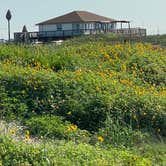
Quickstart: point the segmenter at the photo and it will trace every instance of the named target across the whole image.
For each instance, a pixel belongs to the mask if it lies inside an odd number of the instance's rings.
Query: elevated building
[[[135,30],[130,29],[130,22],[128,21],[118,21],[114,19],[98,15],[90,12],[84,11],[73,11],[73,12],[57,17],[36,24],[39,28],[39,32],[20,32],[14,33],[14,37],[15,41],[33,40],[44,41],[48,41],[68,38],[81,35],[88,35],[93,34],[106,33],[110,32],[115,33],[134,34]],[[122,23],[127,23],[129,28],[127,29],[123,29],[122,27]],[[121,23],[121,29],[117,29],[117,23]]]

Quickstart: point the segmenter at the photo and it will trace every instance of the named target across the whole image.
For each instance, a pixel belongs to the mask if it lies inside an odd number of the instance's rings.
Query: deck
[[[63,39],[70,38],[75,36],[79,36],[85,34],[83,35],[102,33],[101,30],[95,30],[89,29],[87,30],[71,30],[55,31],[49,31],[33,32],[29,32],[25,33],[19,32],[14,33],[14,37],[15,41],[20,41],[25,39],[25,38],[29,40],[36,40],[43,41],[52,40]],[[104,30],[103,33],[105,33]]]
[[[50,31],[32,32],[28,32],[24,33],[22,32],[18,32],[14,33],[14,39],[16,42],[33,41],[37,40],[40,41],[48,41],[64,39],[73,37],[83,35],[88,35],[95,34],[106,33],[110,32],[111,33],[122,34],[129,35],[146,36],[146,31],[145,29],[141,29],[137,28],[138,29],[132,28],[130,29],[114,29],[107,31],[99,29],[95,29],[77,30],[70,30],[54,31]]]

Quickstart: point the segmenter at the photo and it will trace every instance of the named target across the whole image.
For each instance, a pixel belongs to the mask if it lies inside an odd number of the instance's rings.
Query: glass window
[[[62,24],[57,24],[57,30],[60,31],[62,30]]]
[[[79,30],[80,28],[80,24],[72,24],[72,29],[75,30]]]
[[[88,23],[85,23],[85,29],[87,30],[92,28],[92,24]]]
[[[87,29],[87,24],[85,22],[85,29]]]

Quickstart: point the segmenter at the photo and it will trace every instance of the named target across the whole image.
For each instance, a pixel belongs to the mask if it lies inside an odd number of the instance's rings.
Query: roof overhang
[[[115,21],[103,21],[97,20],[99,21],[94,20],[96,21],[77,21],[69,22],[65,22],[61,23],[63,22],[52,23],[46,24],[48,23],[42,23],[42,22],[34,25],[37,25],[35,26],[43,25],[47,25],[60,24],[65,24],[78,23],[91,23],[89,22],[94,23],[98,23],[96,22],[105,23],[114,23],[118,21],[113,20]]]
[[[112,21],[100,21],[98,22],[105,23],[111,23]],[[115,21],[113,21],[113,22],[114,22]]]
[[[122,20],[118,20],[116,21],[111,22],[113,23],[130,23],[130,21]]]

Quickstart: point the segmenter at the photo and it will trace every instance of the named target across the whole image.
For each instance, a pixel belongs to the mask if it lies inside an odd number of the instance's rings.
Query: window
[[[112,23],[109,24],[109,29],[116,29],[116,24]]]
[[[96,25],[96,29],[101,29],[102,28],[101,25],[102,27],[101,23],[96,23],[95,27]]]
[[[57,24],[57,31],[61,31],[62,29],[62,24]]]
[[[84,26],[85,24],[85,31],[87,28],[87,24],[85,22]]]
[[[75,30],[79,30],[80,28],[80,24],[72,24],[72,29]]]

